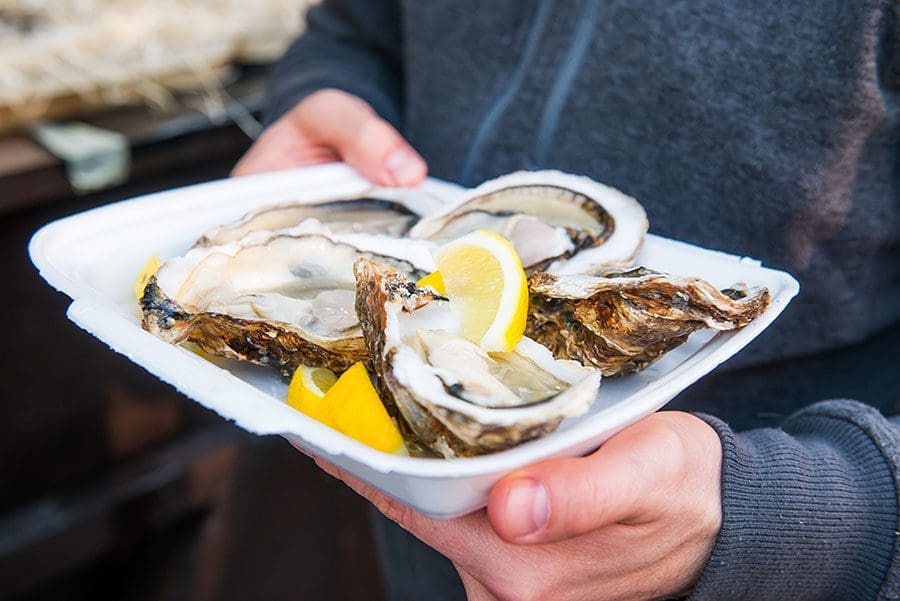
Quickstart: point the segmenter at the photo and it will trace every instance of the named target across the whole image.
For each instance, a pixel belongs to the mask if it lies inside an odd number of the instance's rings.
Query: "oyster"
[[[210,230],[199,239],[195,246],[216,246],[236,241],[254,232],[267,231],[273,232],[294,227],[311,218],[316,220],[334,234],[357,233],[383,234],[395,237],[403,237],[419,219],[419,215],[398,201],[375,198],[361,197],[342,200],[332,200],[314,203],[288,203],[267,207],[248,214],[237,221]]]
[[[638,202],[615,189],[598,183],[588,178],[554,171],[515,172],[486,182],[443,210],[420,220],[410,231],[410,236],[445,243],[478,229],[487,229],[503,236],[513,243],[526,269],[544,269],[556,273],[583,273],[605,266],[629,264],[640,247],[648,228],[646,214]]]
[[[450,309],[448,301],[430,289],[417,287],[393,267],[360,257],[354,267],[357,280],[356,308],[371,358],[371,363],[383,401],[408,436],[446,457],[477,455],[508,448],[555,430],[563,418],[585,412],[595,400],[600,381],[600,372],[574,362],[554,359],[549,350],[526,337],[509,353],[489,353],[458,335],[459,324]]]
[[[146,286],[141,301],[144,329],[175,345],[190,340],[209,353],[276,367],[288,375],[300,364],[325,366],[339,372],[368,356],[354,308],[355,286],[353,263],[360,256],[375,257],[414,277],[424,274],[417,266],[416,261],[430,262],[429,253],[414,241],[378,236],[355,235],[353,243],[307,226],[278,234],[256,234],[227,245],[192,249],[185,256],[167,261]]]
[[[705,327],[717,330],[730,330],[744,327],[763,312],[771,301],[767,288],[747,288],[740,283],[721,291],[702,279],[691,277],[676,277],[639,267],[627,270],[606,270],[598,276],[559,276],[546,273],[535,273],[529,278],[530,302],[526,334],[549,348],[557,358],[573,359],[600,369],[605,377],[637,372],[654,362],[665,353],[683,343],[692,332]]]

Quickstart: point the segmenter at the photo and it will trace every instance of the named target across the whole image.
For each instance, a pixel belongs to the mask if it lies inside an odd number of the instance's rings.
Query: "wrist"
[[[682,597],[689,595],[699,581],[712,554],[722,525],[723,516],[722,499],[722,443],[716,430],[703,420],[689,413],[671,412],[673,423],[680,436],[685,460],[684,465],[685,473],[680,479],[683,492],[677,497],[688,501],[681,512],[682,522],[688,525],[688,540],[678,580],[669,590],[673,596]]]
[[[785,430],[759,429],[737,435],[717,418],[702,416],[719,433],[724,451],[722,484],[723,522],[712,553],[693,593],[695,599],[752,597],[758,599],[875,598],[889,564],[894,542],[893,530],[897,515],[891,474],[876,446],[860,428],[846,421],[816,416],[786,422]],[[795,427],[803,436],[790,436]]]

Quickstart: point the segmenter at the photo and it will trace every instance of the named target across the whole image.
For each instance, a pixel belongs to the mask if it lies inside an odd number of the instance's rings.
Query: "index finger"
[[[424,542],[457,563],[467,565],[493,547],[504,544],[496,537],[486,519],[485,511],[482,510],[449,520],[437,520],[429,518],[324,460],[316,457],[315,462],[323,471],[343,481],[356,492],[371,502],[379,511]]]

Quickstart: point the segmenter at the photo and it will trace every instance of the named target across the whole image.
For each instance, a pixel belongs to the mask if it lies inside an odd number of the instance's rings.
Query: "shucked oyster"
[[[549,350],[526,337],[509,353],[486,353],[477,346],[458,335],[459,324],[450,310],[448,301],[428,289],[418,288],[392,267],[362,258],[354,263],[357,282],[356,307],[382,399],[406,432],[424,445],[446,457],[476,455],[508,448],[555,430],[563,418],[585,412],[595,399],[600,382],[600,372],[574,362],[555,360]]]
[[[262,231],[276,231],[294,227],[311,218],[316,220],[334,234],[357,233],[382,234],[397,237],[404,236],[419,219],[418,215],[401,203],[393,200],[362,197],[342,200],[332,200],[313,203],[288,203],[267,207],[248,214],[237,221],[208,231],[198,241],[196,246],[209,246],[222,245],[239,240],[249,234]]]
[[[173,344],[191,340],[208,353],[278,367],[287,375],[300,364],[326,366],[339,372],[368,356],[354,308],[355,290],[353,263],[360,255],[377,258],[414,277],[424,274],[413,264],[422,260],[430,261],[427,251],[417,247],[417,242],[378,236],[355,236],[354,244],[321,231],[307,231],[311,225],[291,233],[252,236],[228,245],[193,249],[183,257],[167,261],[147,284],[141,302],[144,329]]]
[[[702,279],[690,277],[675,277],[640,267],[628,270],[607,270],[598,277],[584,276],[557,276],[546,273],[536,273],[529,279],[530,303],[526,334],[551,349],[555,357],[574,360],[599,368],[606,377],[636,372],[648,366],[665,353],[683,343],[692,332],[705,327],[717,330],[730,330],[744,327],[763,312],[771,301],[767,288],[746,288],[741,283],[720,291]]]
[[[544,269],[556,273],[583,273],[604,266],[626,265],[632,260],[642,243],[648,227],[646,214],[638,202],[615,189],[586,178],[554,171],[515,172],[484,183],[444,210],[424,218],[410,230],[410,236],[445,243],[478,229],[490,230],[510,240],[519,254],[526,269]]]

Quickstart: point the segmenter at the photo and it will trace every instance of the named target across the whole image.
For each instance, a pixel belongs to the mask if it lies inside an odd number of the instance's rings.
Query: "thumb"
[[[297,118],[301,127],[316,141],[335,150],[341,159],[353,167],[365,177],[374,183],[387,186],[412,186],[420,183],[427,174],[427,165],[421,157],[393,126],[378,116],[366,102],[355,96],[336,90],[330,90],[317,94],[311,103],[301,103]]]
[[[515,543],[549,543],[574,537],[616,523],[638,521],[647,516],[649,509],[656,507],[657,497],[676,486],[683,455],[678,450],[681,444],[680,437],[670,428],[647,422],[659,421],[648,418],[614,436],[597,451],[588,457],[549,460],[512,473],[495,485],[489,497],[488,514],[493,529],[504,540]]]

